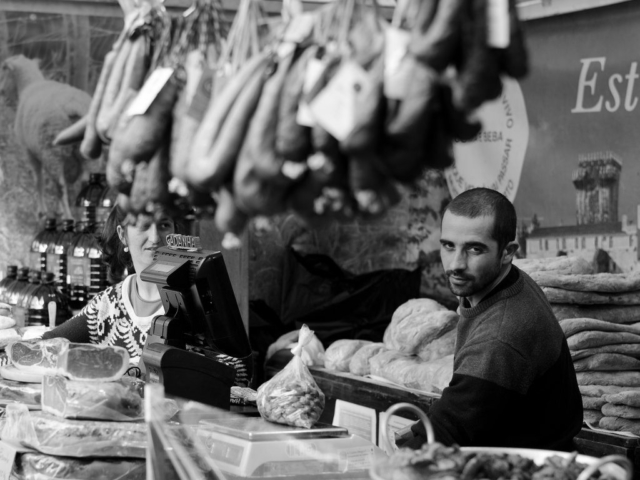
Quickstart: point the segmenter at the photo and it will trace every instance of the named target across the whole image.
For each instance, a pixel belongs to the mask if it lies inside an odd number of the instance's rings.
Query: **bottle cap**
[[[45,221],[45,230],[55,230],[56,228],[56,219],[54,218],[47,218]]]

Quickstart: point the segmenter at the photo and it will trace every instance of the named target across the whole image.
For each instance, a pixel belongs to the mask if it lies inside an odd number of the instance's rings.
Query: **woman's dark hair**
[[[116,283],[124,278],[125,268],[129,274],[135,272],[132,259],[129,252],[125,252],[123,244],[118,235],[117,227],[121,225],[124,229],[127,225],[135,225],[137,220],[136,216],[132,214],[128,214],[120,207],[116,204],[112,209],[106,220],[101,234],[99,238],[103,256],[103,262],[108,265],[108,272],[111,280]],[[175,233],[185,234],[189,233],[189,223],[182,217],[173,217],[169,215],[175,223]],[[158,209],[153,216],[158,219],[167,213]]]

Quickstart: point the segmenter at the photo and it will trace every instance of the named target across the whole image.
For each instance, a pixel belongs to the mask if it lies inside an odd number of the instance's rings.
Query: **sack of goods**
[[[311,344],[314,337],[313,332],[304,324],[300,331],[298,343],[292,350],[294,356],[284,369],[267,382],[260,386],[257,393],[257,407],[263,419],[273,422],[297,427],[310,428],[318,421],[324,409],[325,403],[325,396],[318,386],[302,359],[302,353],[306,345]]]
[[[410,300],[396,309],[386,330],[381,344],[362,340],[339,340],[330,345],[325,354],[325,368],[332,371],[350,373],[354,375],[376,377],[398,385],[427,392],[439,393],[447,386],[452,377],[458,315],[434,300],[424,298]]]
[[[567,339],[582,396],[585,422],[604,429],[640,433],[640,403],[634,406],[633,402],[640,398],[640,273],[594,273],[586,268],[587,261],[576,257],[561,257],[539,262],[526,271],[541,287],[548,299]]]

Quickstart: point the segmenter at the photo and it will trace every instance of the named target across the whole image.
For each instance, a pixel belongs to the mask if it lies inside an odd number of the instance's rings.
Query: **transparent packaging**
[[[23,453],[17,455],[12,473],[12,480],[55,480],[62,479],[85,480],[146,480],[146,461],[139,459],[124,459],[75,458],[59,457],[37,453]]]
[[[23,327],[27,326],[28,316],[28,310],[33,294],[40,284],[41,272],[32,270],[29,274],[28,284],[24,287],[18,295],[15,306],[13,309],[14,318],[18,327]]]
[[[13,381],[2,378],[0,378],[0,405],[11,403],[20,403],[31,406],[40,406],[41,402],[42,386],[39,384],[33,384]]]
[[[47,250],[51,244],[55,243],[58,233],[56,229],[57,227],[55,218],[46,218],[44,229],[37,234],[31,244],[30,253],[30,267],[35,270],[40,271],[47,271],[48,267],[47,262]]]
[[[302,360],[302,353],[307,344],[311,343],[314,336],[313,332],[304,324],[301,329],[297,346],[292,349],[293,357],[283,370],[278,373],[270,380],[259,387],[257,397],[257,406],[261,416],[266,420],[277,423],[299,427],[310,428],[318,421],[324,409],[325,403],[325,397]]]
[[[53,339],[30,341],[17,341],[6,346],[6,353],[12,365],[21,370],[36,374],[44,375],[49,374],[56,374],[58,366],[58,359],[61,352],[70,342],[63,338],[53,338]]]
[[[116,346],[102,346],[89,344],[69,343],[61,347],[57,363],[58,372],[72,380],[83,381],[97,381],[106,382],[119,380],[129,368],[130,358],[127,349]]]
[[[30,412],[26,406],[21,404],[8,404],[6,411],[6,419],[1,435],[2,439],[19,443],[44,454],[71,457],[105,457],[144,458],[147,446],[147,428],[145,423],[92,421],[64,419],[42,412]]]
[[[115,421],[122,421],[143,420],[143,409],[144,381],[131,377],[123,377],[116,381],[105,382],[87,381],[76,381],[70,380],[60,375],[53,376],[48,375],[43,378],[42,389],[42,411],[63,418]]]

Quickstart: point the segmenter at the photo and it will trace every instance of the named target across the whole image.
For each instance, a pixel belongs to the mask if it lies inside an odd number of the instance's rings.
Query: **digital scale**
[[[231,477],[254,478],[288,477],[341,478],[369,478],[367,472],[376,458],[386,458],[386,454],[380,449],[367,440],[349,433],[345,428],[322,424],[317,424],[310,429],[286,426],[269,422],[259,417],[242,417],[234,415],[200,420],[196,433],[210,457],[223,472]]]

